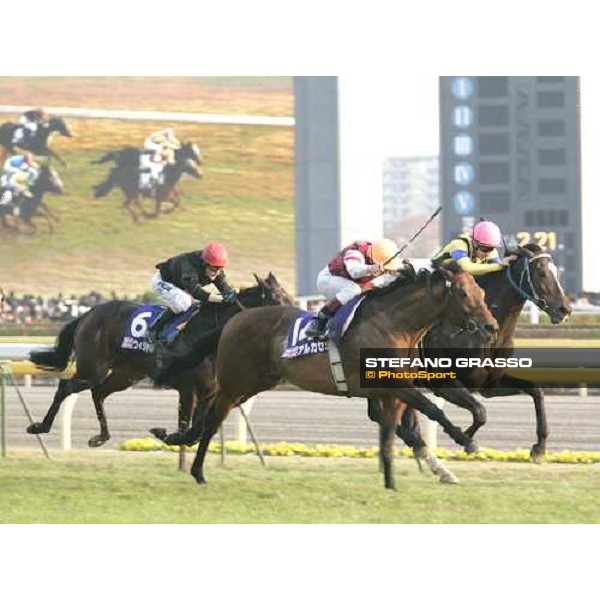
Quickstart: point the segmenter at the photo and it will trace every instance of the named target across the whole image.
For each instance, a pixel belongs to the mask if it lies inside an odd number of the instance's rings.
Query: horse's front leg
[[[380,425],[380,443],[379,448],[380,458],[384,474],[384,484],[386,489],[396,490],[395,479],[393,469],[394,434],[398,420],[401,405],[400,401],[390,398],[383,399],[383,410],[382,419]]]
[[[488,386],[480,390],[480,393],[487,398],[516,395],[520,392],[526,393],[533,399],[536,416],[536,425],[537,443],[532,446],[531,451],[531,459],[535,462],[540,462],[546,453],[546,446],[549,433],[545,408],[545,401],[544,394],[540,386],[534,382],[514,377],[504,373],[502,377],[494,381]]]

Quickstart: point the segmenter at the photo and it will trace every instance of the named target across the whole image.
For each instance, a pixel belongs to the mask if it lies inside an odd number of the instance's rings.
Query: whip
[[[403,245],[397,253],[396,253],[383,264],[384,267],[395,258],[403,253],[404,250],[423,232],[426,228],[437,216],[442,210],[442,206],[439,206],[436,210],[424,224],[410,240]]]

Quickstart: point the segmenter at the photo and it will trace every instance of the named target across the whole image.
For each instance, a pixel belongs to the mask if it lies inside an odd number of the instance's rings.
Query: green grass
[[[459,486],[445,486],[429,475],[420,475],[413,461],[402,459],[395,461],[399,490],[395,493],[384,490],[376,459],[268,458],[268,469],[262,469],[255,456],[229,456],[225,468],[220,467],[218,456],[209,455],[206,466],[207,486],[197,486],[189,474],[176,471],[177,456],[169,454],[134,454],[103,451],[59,454],[49,462],[34,452],[12,451],[8,459],[0,460],[0,522],[5,523],[599,523],[599,468],[591,465],[555,465],[467,463],[449,462],[449,466],[462,481]]]

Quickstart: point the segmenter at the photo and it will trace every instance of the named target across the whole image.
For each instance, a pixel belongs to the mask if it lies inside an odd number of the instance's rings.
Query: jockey
[[[383,238],[372,243],[367,241],[356,241],[341,250],[319,274],[317,280],[318,291],[326,296],[327,302],[305,330],[305,335],[310,338],[323,336],[326,332],[328,321],[342,305],[347,304],[351,299],[360,294],[366,289],[386,285],[397,277],[402,266],[397,245],[391,240]],[[387,273],[392,274],[392,279],[380,277]]]
[[[36,108],[24,112],[19,119],[20,127],[16,129],[13,142],[17,144],[20,142],[27,142],[33,139],[39,127],[43,126],[48,123],[50,117],[44,108]]]
[[[17,196],[32,197],[31,188],[35,182],[39,174],[40,168],[39,164],[35,162],[33,155],[29,152],[22,155],[16,155],[8,158],[4,164],[4,171],[0,179],[0,184],[6,188]]]
[[[169,165],[175,164],[175,151],[181,148],[181,143],[175,135],[172,128],[165,128],[167,129],[157,131],[148,136],[144,143],[144,149],[152,153],[150,162],[151,176],[154,181],[158,182],[165,163]]]
[[[432,260],[438,263],[443,264],[453,261],[457,262],[465,271],[474,276],[501,270],[505,266],[510,264],[510,259],[500,260],[497,249],[502,243],[502,235],[498,226],[491,221],[481,220],[475,224],[472,232],[461,234],[452,240],[437,253]]]
[[[228,251],[221,243],[211,242],[203,250],[180,254],[156,265],[158,270],[152,279],[151,286],[152,292],[168,306],[167,310],[152,326],[149,331],[151,338],[155,341],[160,330],[174,315],[188,310],[194,305],[205,302],[235,304],[237,297],[235,291],[228,284],[224,270],[228,263]],[[206,291],[202,288],[212,283],[220,293],[218,294]]]

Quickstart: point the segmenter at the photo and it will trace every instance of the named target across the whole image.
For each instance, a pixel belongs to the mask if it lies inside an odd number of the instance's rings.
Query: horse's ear
[[[258,285],[262,287],[266,287],[266,282],[255,273],[254,272],[254,277]]]
[[[267,281],[273,284],[277,284],[278,282],[278,281],[275,275],[270,271],[267,278]]]

